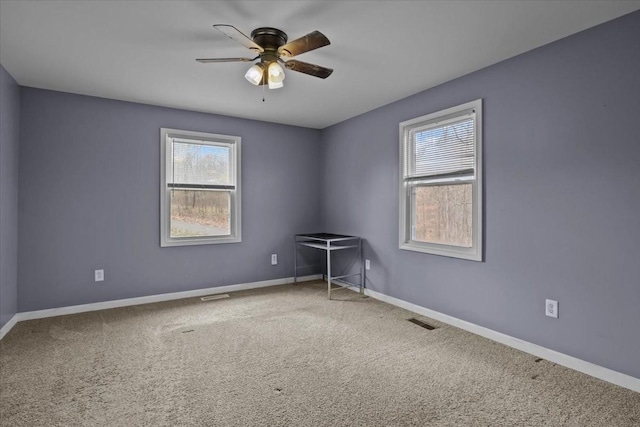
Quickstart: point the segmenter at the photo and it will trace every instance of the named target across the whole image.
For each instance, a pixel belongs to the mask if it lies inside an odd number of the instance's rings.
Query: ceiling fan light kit
[[[260,85],[263,79],[264,66],[261,62],[257,64],[255,64],[248,69],[244,77],[251,83],[255,85]]]
[[[330,44],[329,39],[317,30],[289,43],[287,34],[277,28],[263,27],[253,30],[250,38],[233,26],[224,24],[217,24],[213,27],[228,37],[259,55],[254,58],[208,58],[196,59],[196,61],[203,63],[232,62],[252,62],[259,59],[260,61],[249,68],[244,76],[253,85],[261,85],[268,84],[269,89],[283,88],[285,76],[284,69],[281,64],[287,69],[324,79],[331,75],[332,69],[295,60],[285,61],[281,58],[290,58]]]
[[[275,89],[283,87],[283,82],[285,78],[284,70],[280,64],[276,61],[269,63],[268,72],[268,85],[269,89]]]

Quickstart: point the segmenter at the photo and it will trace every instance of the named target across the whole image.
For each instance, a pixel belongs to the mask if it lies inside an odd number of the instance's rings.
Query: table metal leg
[[[328,243],[327,246],[327,272],[328,292],[328,298],[330,301],[331,297],[331,256],[330,243]]]
[[[360,288],[360,293],[364,295],[365,279],[366,281],[365,276],[364,259],[362,247],[362,240],[360,237],[359,241],[359,245],[360,265],[360,281],[361,279]]]
[[[297,237],[294,236],[294,243],[293,247],[294,251],[294,284],[298,283],[297,282]]]

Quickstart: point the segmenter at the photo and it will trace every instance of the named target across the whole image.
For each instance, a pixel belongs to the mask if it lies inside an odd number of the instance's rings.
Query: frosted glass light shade
[[[245,77],[248,81],[254,85],[259,85],[263,78],[264,66],[261,64],[256,64],[249,68],[245,75]]]
[[[281,65],[276,62],[272,62],[268,68],[268,84],[270,89],[275,89],[283,87],[283,81],[285,77],[284,71]]]

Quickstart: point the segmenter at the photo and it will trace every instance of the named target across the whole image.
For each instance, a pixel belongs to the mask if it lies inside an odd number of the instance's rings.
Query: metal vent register
[[[408,319],[408,321],[417,325],[428,330],[432,330],[436,329],[436,327],[414,318],[410,318],[412,319]]]

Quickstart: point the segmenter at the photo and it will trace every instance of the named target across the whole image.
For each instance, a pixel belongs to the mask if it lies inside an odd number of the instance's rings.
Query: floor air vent
[[[414,318],[410,318],[412,319],[408,319],[408,321],[417,325],[428,330],[432,330],[436,329],[435,327],[419,320]]]
[[[212,295],[206,296],[199,298],[204,302],[209,301],[222,299],[226,298],[230,298],[228,294],[219,294],[217,295]]]

